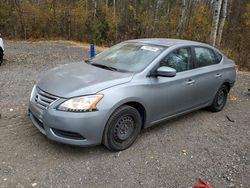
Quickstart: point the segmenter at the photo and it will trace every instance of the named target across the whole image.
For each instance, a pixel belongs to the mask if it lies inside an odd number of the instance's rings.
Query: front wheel
[[[226,85],[222,85],[217,92],[213,102],[212,105],[208,108],[213,112],[217,112],[221,111],[224,107],[226,103],[227,99],[228,91],[228,89]]]
[[[103,138],[103,143],[106,147],[112,151],[119,151],[124,150],[131,146],[139,135],[142,125],[142,120],[139,112],[134,108],[130,106],[126,105],[124,105],[117,109],[111,116],[105,128]]]

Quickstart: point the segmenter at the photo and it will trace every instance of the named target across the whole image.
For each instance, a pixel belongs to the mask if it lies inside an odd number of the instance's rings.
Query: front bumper
[[[79,113],[59,111],[54,108],[50,108],[43,110],[37,107],[34,101],[30,101],[29,108],[29,116],[34,126],[43,134],[49,139],[55,141],[63,143],[72,145],[85,146],[96,145],[101,144],[102,140],[103,130],[104,132],[105,125],[108,119],[108,111],[95,111],[91,112]]]

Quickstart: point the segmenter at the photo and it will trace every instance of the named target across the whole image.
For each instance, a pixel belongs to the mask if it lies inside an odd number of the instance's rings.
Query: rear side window
[[[199,47],[195,47],[194,49],[196,61],[196,67],[201,67],[217,64],[219,63],[222,57],[216,57],[216,55],[213,50],[207,48]]]
[[[214,52],[215,56],[217,61],[217,63],[221,63],[220,62],[222,59],[222,55],[219,53],[215,51]]]

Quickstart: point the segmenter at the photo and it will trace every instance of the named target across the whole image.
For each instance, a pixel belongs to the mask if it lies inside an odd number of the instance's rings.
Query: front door
[[[159,66],[166,66],[174,68],[177,72],[176,77],[151,77],[151,88],[154,94],[154,99],[151,103],[152,109],[154,109],[151,113],[151,117],[153,120],[153,122],[188,110],[193,107],[193,100],[195,96],[196,82],[193,78],[192,74],[189,73],[193,71],[194,66],[192,59],[191,50],[188,46],[187,48],[181,48],[174,50],[167,55],[160,61]]]

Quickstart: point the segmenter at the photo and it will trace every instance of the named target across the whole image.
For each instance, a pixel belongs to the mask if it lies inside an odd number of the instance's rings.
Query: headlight
[[[66,101],[60,105],[59,104],[58,110],[74,112],[80,112],[91,111],[96,110],[96,106],[98,102],[102,99],[103,95],[88,95],[90,96],[85,96],[73,98]]]
[[[30,101],[31,101],[34,95],[36,87],[36,85],[34,85],[32,89],[30,97]]]

